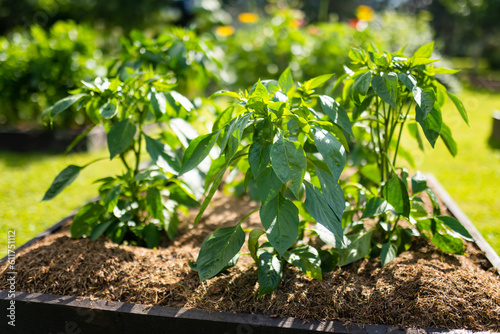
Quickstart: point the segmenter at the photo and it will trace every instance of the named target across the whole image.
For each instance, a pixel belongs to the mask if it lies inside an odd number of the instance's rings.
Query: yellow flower
[[[230,26],[218,26],[215,31],[215,34],[221,37],[225,37],[233,35],[235,31],[234,27]]]
[[[365,5],[361,5],[357,7],[356,12],[356,17],[360,20],[370,22],[374,20],[374,11],[372,7]]]
[[[259,16],[257,14],[251,13],[242,13],[238,15],[238,17],[239,21],[243,23],[254,23],[258,21],[259,20]]]

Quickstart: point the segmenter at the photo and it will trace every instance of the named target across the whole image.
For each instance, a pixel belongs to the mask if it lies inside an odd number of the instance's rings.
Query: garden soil
[[[500,332],[500,278],[491,268],[482,253],[472,244],[467,244],[467,254],[463,256],[444,254],[424,238],[416,238],[410,250],[403,253],[383,268],[378,259],[364,259],[322,275],[324,280],[314,280],[299,272],[295,267],[286,266],[278,291],[258,298],[257,269],[250,256],[242,255],[238,265],[200,284],[197,273],[190,269],[188,261],[195,260],[203,239],[218,227],[232,226],[258,205],[247,200],[218,196],[214,200],[199,224],[192,230],[189,225],[194,216],[185,219],[175,242],[166,241],[157,249],[118,245],[102,238],[95,243],[87,239],[74,240],[69,237],[68,226],[21,252],[16,259],[18,274],[16,284],[19,291],[88,297],[95,299],[217,311],[262,314],[278,317],[340,321],[344,323],[379,324],[413,327],[483,330]],[[245,228],[260,227],[258,212],[250,217]],[[0,289],[8,289],[6,279],[1,277]],[[2,268],[3,277],[6,268]]]

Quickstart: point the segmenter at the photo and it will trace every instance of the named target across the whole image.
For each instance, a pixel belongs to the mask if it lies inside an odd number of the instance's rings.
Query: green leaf
[[[372,86],[375,92],[383,101],[387,103],[395,109],[397,108],[396,104],[398,88],[398,78],[397,73],[391,72],[389,73],[384,73],[381,75],[377,75],[372,78]]]
[[[90,239],[93,241],[95,241],[106,231],[113,221],[107,221],[105,222],[99,223],[93,227],[90,235]]]
[[[159,230],[156,225],[150,223],[150,224],[146,225],[142,231],[144,239],[146,242],[147,247],[151,249],[159,246],[161,239],[161,234]]]
[[[170,147],[159,140],[154,139],[144,134],[145,141],[146,145],[146,150],[154,163],[161,168],[167,170],[173,169],[174,171],[178,172],[180,168],[180,162],[172,153]]]
[[[283,264],[280,260],[277,255],[266,252],[264,252],[259,256],[258,263],[258,270],[259,292],[259,296],[272,292],[276,290],[282,278],[283,270]]]
[[[127,149],[131,144],[133,142],[136,131],[136,126],[129,121],[129,119],[125,119],[125,120],[115,123],[111,128],[107,135],[107,139],[110,156],[110,160]]]
[[[249,149],[248,161],[253,174],[256,180],[260,175],[266,168],[269,164],[271,160],[271,150],[272,144],[268,142],[253,142]]]
[[[468,126],[470,126],[467,113],[463,105],[463,104],[458,97],[448,92],[447,93],[449,97],[452,101],[463,119]]]
[[[194,105],[192,104],[190,100],[183,95],[175,91],[172,91],[168,93],[173,99],[174,101],[186,109],[188,112],[194,109]]]
[[[393,260],[397,255],[397,251],[398,249],[396,245],[390,242],[385,242],[382,246],[380,257],[382,266],[384,266]]]
[[[104,199],[104,202],[106,209],[107,212],[113,212],[113,211],[117,204],[119,199],[120,193],[121,195],[122,186],[123,185],[119,184],[111,188]]]
[[[294,84],[291,72],[290,67],[287,67],[284,72],[280,75],[278,82],[280,87],[282,91],[286,94],[293,88]]]
[[[259,263],[259,260],[257,256],[257,251],[259,247],[259,238],[266,232],[260,229],[251,229],[253,230],[249,233],[248,246],[251,257],[254,259],[255,263]]]
[[[239,251],[243,245],[245,240],[245,234],[240,225],[240,224],[233,227],[220,228],[208,236],[203,242],[196,262],[200,280],[200,282],[213,277],[221,271],[234,257]]]
[[[407,218],[409,218],[411,207],[409,199],[408,191],[404,182],[395,174],[387,183],[383,188],[383,193],[384,197],[387,201],[394,209],[397,213]]]
[[[284,183],[291,181],[292,183],[289,187],[297,198],[299,198],[299,193],[305,174],[307,163],[305,153],[299,142],[292,142],[280,135],[277,141],[272,146],[270,155],[273,169],[280,180]]]
[[[415,218],[416,219],[420,219],[428,217],[428,213],[423,203],[419,197],[418,196],[414,198],[413,198],[411,202],[411,214],[410,212],[411,217]]]
[[[263,205],[264,205],[274,198],[279,194],[283,184],[271,167],[267,167],[261,175],[255,179],[257,184],[260,199]]]
[[[273,246],[281,256],[295,242],[298,236],[299,219],[298,210],[293,203],[293,202],[285,198],[280,194],[260,207],[260,217],[267,234],[268,239]]]
[[[100,108],[99,112],[101,116],[107,119],[109,119],[115,116],[118,110],[118,106],[110,101],[106,103]]]
[[[412,188],[412,194],[414,195],[426,190],[427,188],[427,179],[425,175],[419,171],[417,171],[411,180]]]
[[[468,231],[459,221],[452,217],[448,216],[439,216],[436,218],[440,221],[447,227],[452,231],[458,234],[463,238],[469,241],[474,241],[473,237],[472,237]]]
[[[443,141],[448,149],[451,155],[454,157],[458,154],[458,149],[457,144],[454,139],[451,132],[450,128],[443,122],[441,126],[441,129],[440,136]]]
[[[417,58],[415,58],[411,60],[412,67],[422,66],[420,65],[425,65],[439,61],[439,59],[418,58]]]
[[[84,167],[73,165],[69,165],[62,171],[58,174],[45,194],[42,200],[43,201],[49,200],[55,197],[74,181],[78,176],[80,172]]]
[[[379,197],[372,197],[365,205],[365,207],[361,219],[375,217],[388,211],[394,208],[385,200]]]
[[[425,118],[433,108],[436,101],[436,96],[434,90],[429,88],[422,90],[419,87],[415,86],[412,92],[415,101],[420,108],[419,112],[423,113],[421,114],[422,118]]]
[[[147,190],[146,199],[146,206],[149,212],[153,218],[159,219],[163,219],[163,211],[162,196],[160,192],[157,188],[150,188]]]
[[[333,75],[334,74],[324,74],[326,75],[321,75],[304,82],[304,87],[308,90],[316,88],[322,85],[330,79]]]
[[[87,204],[80,209],[75,216],[70,227],[70,231],[72,238],[78,238],[90,235],[93,226],[97,224],[101,216],[101,215],[105,213],[105,208],[98,203],[94,202]]]
[[[221,150],[225,152],[227,159],[231,159],[238,150],[244,131],[250,118],[253,113],[248,113],[239,116],[231,121],[225,128],[225,132],[224,137],[220,146]]]
[[[194,195],[189,192],[185,187],[183,183],[177,180],[176,179],[174,183],[168,187],[169,195],[169,199],[170,199],[189,208],[199,207],[200,203],[196,199]]]
[[[197,216],[195,217],[194,226],[198,223],[218,188],[221,182],[228,165],[226,163],[217,175],[210,189],[208,194],[203,201],[198,212]]]
[[[183,159],[182,166],[180,171],[180,175],[184,174],[189,171],[198,166],[209,154],[215,144],[216,143],[220,133],[220,130],[204,135],[199,136],[193,140],[191,142],[185,152]]]
[[[346,161],[346,152],[343,146],[337,138],[327,131],[319,128],[313,128],[314,140],[316,146],[332,174],[334,178],[338,180],[341,174],[345,167]]]
[[[432,236],[431,242],[444,252],[455,254],[464,254],[465,248],[461,239],[454,237],[450,235],[444,235],[437,233]]]
[[[314,219],[335,235],[342,244],[343,242],[343,231],[342,226],[339,221],[337,216],[333,210],[329,205],[327,201],[321,192],[315,186],[310,183],[306,181],[305,183],[306,191],[306,199],[304,204],[307,210]]]
[[[232,117],[232,115],[234,111],[234,106],[229,106],[231,107],[226,108],[223,112],[219,114],[214,122],[212,129],[212,133],[222,128],[228,124]]]
[[[367,233],[362,232],[357,234],[348,236],[348,237],[351,242],[346,248],[340,249],[336,249],[335,252],[339,255],[338,266],[344,266],[348,264],[352,263],[367,256],[370,252],[371,248],[371,237],[372,233],[371,231]]]
[[[348,54],[353,63],[364,63],[366,58],[364,51],[356,48],[351,48]]]
[[[149,95],[149,99],[153,110],[157,119],[161,118],[166,112],[167,101],[165,96],[162,92],[158,92],[155,88],[151,88],[150,94]]]
[[[310,277],[315,279],[322,280],[321,261],[319,257],[318,251],[313,247],[308,245],[301,245],[291,249],[284,253],[283,257],[287,262],[296,266],[305,274]]]
[[[166,232],[168,237],[170,240],[174,240],[176,234],[178,230],[180,224],[180,220],[177,212],[175,209],[175,205],[171,205],[167,207],[167,209],[163,211],[165,215],[164,228]]]
[[[408,89],[408,90],[412,92],[415,86],[416,87],[417,85],[417,81],[415,77],[413,75],[404,73],[398,73],[398,78]]]
[[[328,172],[324,171],[320,168],[316,167],[316,173],[318,177],[321,188],[322,194],[329,206],[333,211],[336,217],[332,217],[332,221],[336,224],[341,225],[341,221],[345,207],[345,199],[344,194],[337,180]]]
[[[126,224],[124,222],[120,221],[121,222],[114,222],[106,231],[106,235],[115,243],[120,244],[123,240],[128,229]]]
[[[420,124],[424,134],[433,148],[434,148],[436,142],[439,137],[441,131],[442,125],[442,115],[441,111],[436,103],[431,111],[424,118],[424,112],[417,106],[415,107],[416,113],[416,121]]]
[[[364,97],[367,93],[371,83],[372,77],[372,72],[368,71],[356,77],[355,81],[351,87],[351,95],[353,99],[357,104],[361,103],[363,99],[360,97]]]
[[[224,96],[231,97],[235,98],[240,99],[240,98],[239,94],[231,91],[225,90],[220,90],[212,94],[209,98],[212,98],[220,96]]]
[[[417,123],[408,123],[408,130],[411,136],[417,141],[419,149],[423,151],[424,151],[424,147],[422,137],[418,128],[418,127]]]
[[[350,121],[346,111],[339,103],[332,98],[325,95],[320,95],[320,102],[323,112],[328,115],[328,116],[333,123],[339,126],[344,134],[348,138],[353,137],[351,122]]]
[[[74,95],[71,95],[56,102],[53,106],[43,112],[42,118],[46,113],[50,112],[50,122],[57,115],[64,111],[84,97],[88,95],[86,94],[78,94]]]
[[[431,188],[428,188],[427,187],[426,192],[431,200],[431,201],[433,205],[433,211],[435,215],[439,215],[441,212],[440,207],[439,200],[434,192]]]
[[[321,269],[322,273],[328,273],[334,270],[338,265],[338,263],[339,257],[337,253],[332,253],[332,251],[326,250],[318,250],[321,262]]]
[[[418,49],[415,52],[412,56],[412,58],[429,58],[433,55],[432,54],[434,47],[434,41],[431,41],[431,42],[422,46]]]

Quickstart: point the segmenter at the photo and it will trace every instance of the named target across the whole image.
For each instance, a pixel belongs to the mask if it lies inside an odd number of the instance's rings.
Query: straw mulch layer
[[[29,248],[16,257],[16,266],[18,270],[17,287],[19,291],[79,296],[116,301],[231,312],[266,314],[271,316],[340,321],[346,323],[383,324],[410,327],[455,328],[478,330],[500,331],[500,277],[490,269],[483,255],[472,244],[468,245],[467,256],[444,255],[424,239],[416,239],[411,249],[386,266],[381,267],[379,260],[362,260],[324,275],[322,281],[310,279],[291,266],[286,267],[282,282],[277,292],[258,298],[257,271],[249,256],[242,256],[238,265],[230,270],[202,283],[188,265],[188,260],[194,260],[205,236],[218,227],[233,225],[257,205],[246,201],[220,196],[199,225],[191,230],[185,227],[175,242],[166,242],[157,250],[128,246],[119,246],[103,239],[95,242],[86,239],[72,240],[66,228]],[[248,223],[251,227],[258,226],[258,214],[254,214]],[[0,289],[7,289],[5,277],[0,277]]]

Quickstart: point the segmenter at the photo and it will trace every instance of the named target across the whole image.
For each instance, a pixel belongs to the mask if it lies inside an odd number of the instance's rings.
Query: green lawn
[[[119,160],[111,163],[107,159],[91,165],[82,171],[74,183],[53,200],[45,202],[40,202],[44,194],[57,174],[69,164],[83,165],[97,158],[108,156],[107,150],[98,153],[72,154],[67,156],[61,155],[35,154],[24,154],[0,152],[0,201],[1,205],[0,216],[0,256],[4,256],[7,252],[7,231],[15,228],[17,237],[16,242],[19,247],[24,243],[63,218],[92,198],[97,195],[97,185],[91,183],[96,179],[110,175],[115,171],[119,171],[120,165]]]
[[[450,127],[458,146],[458,155],[454,158],[450,155],[442,142],[438,141],[435,149],[428,147],[424,153],[418,151],[414,152],[416,167],[421,171],[433,173],[469,218],[473,222],[493,248],[500,254],[500,150],[488,147],[488,139],[491,134],[492,126],[492,111],[500,108],[500,94],[490,94],[486,92],[468,89],[459,95],[469,115],[470,129],[463,121],[451,102],[447,103],[443,112],[443,119]],[[413,140],[406,137],[404,141],[405,148],[415,148]]]

